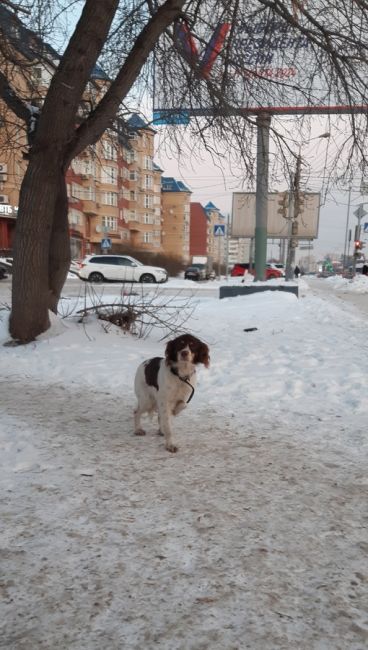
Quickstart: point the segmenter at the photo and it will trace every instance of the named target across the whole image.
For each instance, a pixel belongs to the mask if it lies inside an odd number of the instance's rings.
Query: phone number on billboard
[[[259,68],[251,70],[238,70],[243,77],[250,78],[261,77],[265,78],[280,79],[289,79],[295,77],[297,74],[297,69],[293,67],[289,67],[285,68]]]

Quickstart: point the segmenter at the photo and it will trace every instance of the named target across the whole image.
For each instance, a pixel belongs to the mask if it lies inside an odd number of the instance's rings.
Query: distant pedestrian
[[[366,263],[365,262],[362,268],[362,274],[368,276],[368,264]]]
[[[300,268],[297,266],[295,266],[294,273],[294,275],[296,279],[299,278],[299,277],[301,273]]]

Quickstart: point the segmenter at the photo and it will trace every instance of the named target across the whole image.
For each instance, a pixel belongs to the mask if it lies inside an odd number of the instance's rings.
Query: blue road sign
[[[368,222],[365,222],[363,227],[363,231],[364,233],[368,233]]]
[[[166,110],[157,110],[153,112],[153,125],[172,125],[181,124],[188,125],[190,122],[190,118],[189,111],[185,110],[186,109],[176,111],[172,110]]]
[[[214,236],[224,236],[225,234],[225,225],[223,224],[217,224],[215,225],[214,226]]]
[[[112,245],[111,239],[109,238],[103,238],[101,241],[101,248],[104,249],[110,249]]]

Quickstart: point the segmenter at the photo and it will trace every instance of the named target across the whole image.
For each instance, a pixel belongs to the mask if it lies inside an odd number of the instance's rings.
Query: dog
[[[210,360],[208,346],[197,338],[189,334],[184,334],[166,343],[165,358],[157,357],[144,361],[137,369],[134,385],[138,403],[137,407],[134,412],[135,435],[140,436],[146,435],[141,426],[141,416],[146,413],[158,412],[159,434],[164,436],[166,450],[173,453],[177,452],[178,448],[174,443],[171,424],[172,416],[177,416],[192,398],[196,384],[196,365],[201,364],[208,368]]]

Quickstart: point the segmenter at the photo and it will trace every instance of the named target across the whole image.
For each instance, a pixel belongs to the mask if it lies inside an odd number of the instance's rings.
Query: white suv
[[[168,274],[165,269],[157,267],[143,265],[142,263],[130,256],[114,255],[108,255],[89,255],[84,259],[78,272],[79,278],[93,282],[102,282],[106,280],[125,282],[161,283],[166,282],[168,278]]]

